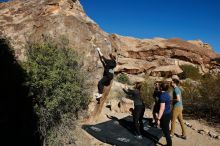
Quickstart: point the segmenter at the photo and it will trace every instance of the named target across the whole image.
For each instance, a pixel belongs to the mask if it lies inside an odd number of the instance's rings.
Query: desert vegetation
[[[130,82],[129,78],[126,74],[120,73],[122,74],[119,74],[116,78],[117,81],[124,84],[130,84]]]
[[[29,94],[33,97],[34,111],[35,109],[38,119],[38,125],[40,133],[44,140],[44,144],[52,146],[59,145],[64,145],[67,143],[73,143],[74,141],[73,135],[67,135],[71,134],[74,129],[75,122],[79,117],[83,110],[86,110],[89,102],[84,73],[81,68],[81,64],[80,59],[77,54],[73,49],[67,48],[60,45],[55,45],[51,43],[45,43],[41,44],[33,44],[27,47],[27,61],[22,64],[27,73],[28,77],[26,82],[26,86],[30,88]]]
[[[149,79],[150,78],[146,78],[145,82],[142,83],[141,90],[142,97],[144,101],[146,107],[151,108],[152,108],[154,101],[153,97],[154,87],[154,81]]]
[[[213,123],[218,123],[220,119],[220,113],[219,115],[220,105],[220,75],[213,75],[208,73],[203,75],[199,73],[199,69],[195,67],[189,65],[185,65],[180,67],[183,69],[183,74],[182,72],[179,76],[182,78],[180,86],[182,90],[183,101],[184,107],[184,113],[188,116],[192,118],[200,119],[201,118]],[[154,82],[150,78],[146,78],[144,83],[143,81],[141,90],[144,98],[144,101],[147,107],[151,108],[153,104],[154,101],[152,95],[153,95],[154,87]],[[169,92],[172,98],[172,89],[170,86]]]
[[[204,74],[199,81],[188,80],[184,81],[182,85],[185,109],[185,113],[194,117],[199,118],[203,118],[211,122],[219,122],[220,116],[219,112],[220,108],[220,86],[219,82],[220,80],[220,76],[213,76],[209,74]]]

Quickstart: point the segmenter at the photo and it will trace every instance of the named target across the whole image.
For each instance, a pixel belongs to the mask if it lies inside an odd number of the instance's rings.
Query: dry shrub
[[[185,113],[190,114],[195,117],[200,118],[205,118],[213,121],[214,122],[218,122],[220,118],[220,112],[219,114],[220,106],[220,79],[220,75],[216,76],[213,76],[209,74],[207,74],[202,76],[200,80],[195,82],[195,81],[190,80],[186,81],[182,84],[183,90],[183,99],[185,111]]]

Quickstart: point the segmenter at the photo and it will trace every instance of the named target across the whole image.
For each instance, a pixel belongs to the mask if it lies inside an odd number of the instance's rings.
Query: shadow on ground
[[[126,118],[118,119],[117,117],[111,116],[106,116],[111,120],[101,123],[100,123],[93,125],[83,125],[82,128],[97,139],[98,139],[103,142],[106,143],[119,146],[144,146],[142,145],[155,146],[157,142],[160,146],[161,145],[158,141],[162,136],[162,131],[159,129],[155,127],[150,126],[150,122],[148,120],[150,119],[145,119],[147,124],[146,126],[145,124],[145,130],[142,131],[143,139],[137,139],[134,134],[133,120],[132,116],[124,117]]]

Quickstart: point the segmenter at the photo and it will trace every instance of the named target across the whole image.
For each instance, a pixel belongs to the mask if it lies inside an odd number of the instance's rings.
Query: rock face
[[[95,54],[95,49],[91,46],[96,45],[100,47],[100,48],[104,48],[104,54],[108,52],[108,34],[101,30],[98,25],[85,14],[83,8],[78,0],[32,0],[28,1],[24,0],[16,0],[6,3],[0,3],[0,35],[9,38],[11,43],[15,50],[16,57],[20,60],[25,60],[25,45],[30,42],[40,42],[44,40],[48,37],[52,38],[56,40],[66,39],[68,43],[67,45],[75,49],[79,52],[85,54],[86,58],[85,65],[92,67],[97,62],[98,58]]]
[[[213,52],[211,46],[199,40],[197,41],[186,41],[179,39],[165,39],[161,38],[147,39],[139,39],[130,37],[126,37],[115,34],[109,34],[100,29],[98,25],[86,15],[79,1],[75,0],[16,0],[5,3],[0,3],[0,36],[9,38],[12,46],[14,47],[16,56],[20,60],[25,60],[25,46],[31,42],[42,42],[48,37],[58,40],[64,39],[67,45],[80,53],[84,54],[84,68],[95,75],[103,70],[97,68],[99,58],[93,46],[97,46],[101,48],[105,56],[110,52],[117,52],[118,65],[116,71],[117,72],[125,72],[129,74],[146,74],[154,76],[169,76],[173,74],[173,70],[180,72],[178,65],[187,64],[200,67],[201,72],[219,72],[220,68],[219,62],[215,61],[220,59],[220,55]]]
[[[67,46],[74,49],[80,53],[84,62],[84,69],[89,72],[88,78],[93,78],[90,84],[96,89],[97,80],[100,79],[102,68],[98,69],[98,64],[99,58],[96,52],[94,45],[102,48],[102,54],[107,55],[111,50],[109,45],[110,40],[109,35],[100,29],[98,25],[86,15],[79,1],[77,0],[16,0],[5,3],[0,3],[0,37],[7,37],[9,40],[15,51],[15,54],[18,60],[26,60],[25,53],[26,49],[25,46],[30,43],[41,42],[52,38],[56,43],[61,41]]]
[[[181,68],[180,70],[179,65],[185,65],[183,64],[191,65],[199,67],[201,72],[205,73],[210,71],[211,72],[220,69],[219,64],[212,60],[220,57],[220,55],[215,53],[212,49],[211,46],[201,41],[185,41],[177,38],[175,39],[165,39],[161,38],[147,39],[138,39],[130,37],[126,37],[113,34],[111,36],[114,43],[116,44],[119,56],[118,63],[119,61],[119,65],[116,71],[121,72],[125,71],[131,74],[147,73],[153,76],[171,76],[172,74],[176,74],[181,73]]]

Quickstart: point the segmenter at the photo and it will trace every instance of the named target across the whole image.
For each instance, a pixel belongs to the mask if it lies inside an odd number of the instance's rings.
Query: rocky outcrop
[[[167,65],[165,66],[160,66],[152,70],[151,75],[152,76],[156,76],[171,77],[172,75],[176,75],[183,72],[181,68],[179,66],[175,65]]]
[[[14,47],[16,56],[20,60],[25,60],[25,46],[31,42],[42,42],[49,37],[55,40],[64,42],[65,45],[75,49],[81,54],[84,61],[84,68],[91,73],[99,78],[101,74],[102,69],[98,70],[98,69],[98,56],[93,46],[97,46],[101,48],[105,56],[110,52],[117,52],[118,64],[115,72],[125,72],[129,74],[140,75],[146,75],[162,76],[171,74],[173,69],[175,70],[179,70],[179,65],[188,64],[199,67],[202,72],[219,72],[220,68],[219,61],[220,55],[213,52],[211,46],[199,40],[195,40],[185,41],[177,38],[173,39],[156,38],[152,39],[139,39],[130,37],[126,37],[115,34],[109,34],[100,29],[100,27],[91,19],[86,15],[79,1],[80,0],[33,0],[29,1],[19,0],[16,0],[5,3],[0,3],[0,35],[9,38],[12,46]],[[97,74],[97,70],[101,73]]]
[[[19,0],[15,0],[7,3],[0,3],[0,35],[9,38],[11,43],[15,50],[16,57],[20,60],[25,60],[25,47],[27,43],[34,42],[42,42],[49,37],[55,40],[65,39],[65,45],[75,49],[79,52],[85,54],[86,58],[85,64],[90,70],[94,69],[91,67],[96,65],[98,58],[92,45],[96,45],[103,49],[104,54],[109,52],[108,45],[108,34],[101,30],[98,25],[85,14],[83,8],[78,0],[35,0],[27,1]]]
[[[201,72],[206,73],[204,72],[214,71],[214,69],[220,70],[218,62],[212,60],[215,58],[220,58],[220,55],[215,53],[212,49],[211,46],[199,40],[197,41],[185,41],[177,38],[175,39],[165,39],[161,38],[147,39],[138,39],[130,37],[126,37],[114,34],[111,36],[114,43],[116,44],[119,56],[119,61],[118,72],[124,71],[128,73],[136,74],[145,72],[151,75],[156,76],[163,76],[175,74],[174,72],[180,73],[181,71],[178,65],[185,65],[183,64],[191,65],[199,67]]]
[[[83,62],[83,67],[88,73],[88,79],[92,79],[90,85],[96,89],[96,85],[102,74],[102,68],[98,68],[99,58],[94,46],[99,46],[102,50],[103,54],[106,55],[111,51],[111,46],[109,46],[110,39],[107,33],[101,30],[99,26],[91,19],[86,15],[79,1],[77,0],[14,0],[6,3],[0,3],[0,37],[7,37],[9,40],[15,51],[15,54],[18,60],[24,61],[26,59],[25,55],[26,47],[29,43],[37,43],[45,41],[49,39],[71,48],[75,49],[80,55]]]

